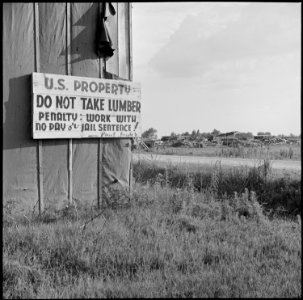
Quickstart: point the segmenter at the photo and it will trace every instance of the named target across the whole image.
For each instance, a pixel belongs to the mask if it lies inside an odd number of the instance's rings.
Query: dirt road
[[[252,159],[236,158],[214,157],[189,156],[165,155],[155,154],[151,153],[134,153],[133,158],[135,162],[140,159],[144,160],[162,162],[169,162],[174,164],[181,163],[215,165],[216,161],[220,161],[222,166],[260,166],[263,162],[263,160]],[[301,172],[301,161],[287,160],[271,160],[271,165],[272,169]]]

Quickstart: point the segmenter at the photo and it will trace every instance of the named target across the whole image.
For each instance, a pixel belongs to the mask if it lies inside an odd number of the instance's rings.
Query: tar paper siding
[[[24,210],[37,208],[40,200],[45,207],[60,205],[70,199],[85,201],[91,204],[102,201],[104,188],[112,184],[125,187],[129,185],[131,166],[131,139],[112,139],[50,140],[33,140],[31,136],[31,73],[36,72],[81,76],[85,77],[120,78],[132,81],[131,34],[131,5],[127,3],[113,3],[117,14],[109,18],[107,25],[114,44],[114,55],[106,61],[98,59],[95,53],[95,38],[98,12],[100,3],[3,3],[3,196],[4,202],[14,201],[17,208]]]

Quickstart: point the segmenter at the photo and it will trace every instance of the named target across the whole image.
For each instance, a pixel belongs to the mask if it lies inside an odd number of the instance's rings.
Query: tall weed
[[[289,178],[276,178],[273,173],[272,168],[272,161],[268,158],[254,167],[236,167],[227,169],[223,169],[219,161],[211,168],[195,168],[180,166],[160,166],[155,163],[149,163],[142,161],[134,164],[134,177],[136,182],[145,184],[147,181],[153,185],[157,181],[161,186],[168,185],[173,188],[179,188],[191,187],[196,191],[205,191],[216,196],[221,197],[225,194],[230,197],[236,192],[241,194],[247,189],[256,193],[259,202],[264,205],[264,209],[268,212],[279,214],[285,216],[295,216],[300,213],[301,197],[301,180]],[[152,174],[157,174],[154,178]]]

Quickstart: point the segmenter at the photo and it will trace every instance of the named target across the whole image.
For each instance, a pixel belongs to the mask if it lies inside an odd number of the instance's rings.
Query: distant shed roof
[[[233,132],[228,132],[219,134],[215,137],[222,137],[231,136],[235,134],[236,133],[238,133],[238,131],[231,131]]]

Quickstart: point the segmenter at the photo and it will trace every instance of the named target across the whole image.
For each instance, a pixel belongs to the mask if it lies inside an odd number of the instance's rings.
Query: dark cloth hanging
[[[106,59],[106,60],[112,56],[113,56],[114,52],[115,49],[112,48],[113,44],[108,30],[106,24],[106,22],[107,18],[111,15],[115,15],[116,13],[114,6],[109,2],[104,2],[100,5],[102,5],[102,11],[99,11],[97,28],[96,47],[96,52],[98,57],[100,58],[102,57]]]

